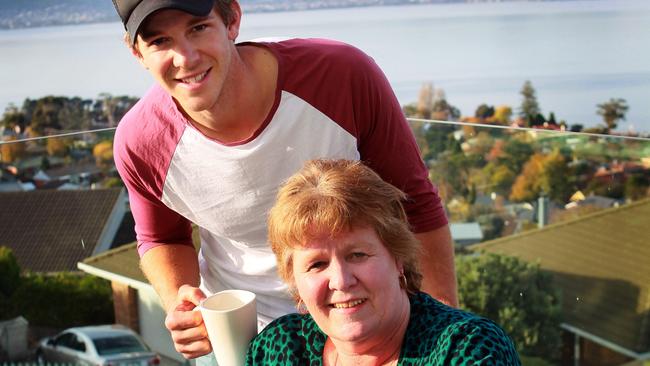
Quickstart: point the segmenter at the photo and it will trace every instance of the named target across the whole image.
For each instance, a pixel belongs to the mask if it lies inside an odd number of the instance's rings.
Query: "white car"
[[[36,354],[39,363],[51,362],[93,366],[155,366],[160,364],[160,358],[156,353],[152,352],[149,348],[137,334],[128,328],[120,325],[101,325],[70,328],[53,337],[46,338],[41,341]]]

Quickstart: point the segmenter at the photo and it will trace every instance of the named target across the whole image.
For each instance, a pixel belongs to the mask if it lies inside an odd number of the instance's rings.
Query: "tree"
[[[571,124],[570,131],[573,132],[580,132],[584,129],[584,125],[580,124],[573,124],[572,126]]]
[[[537,115],[541,113],[539,105],[537,99],[535,90],[529,80],[526,80],[520,92],[523,97],[522,103],[520,107],[519,115],[523,118],[527,125],[528,126],[532,125]]]
[[[433,105],[433,85],[431,82],[427,82],[421,87],[418,98],[417,113],[419,118],[429,119],[431,116]]]
[[[512,113],[512,108],[509,106],[505,105],[501,105],[496,108],[494,112],[494,116],[493,117],[495,121],[496,122],[502,125],[509,125],[511,122]]]
[[[645,197],[650,195],[650,179],[648,176],[641,174],[632,174],[626,181],[624,186],[625,194],[625,198],[632,200],[637,200]]]
[[[625,120],[625,115],[629,108],[625,99],[619,98],[612,98],[608,101],[597,105],[597,113],[602,116],[606,126],[609,131],[616,129],[618,120]]]
[[[432,118],[439,120],[451,120],[456,121],[460,119],[461,113],[459,109],[452,105],[447,102],[444,90],[437,88],[434,91],[432,111]]]
[[[484,120],[488,118],[493,116],[495,112],[494,107],[486,104],[482,104],[477,107],[477,108],[475,112],[475,117]]]
[[[512,338],[519,353],[523,355],[544,357],[553,359],[558,353],[560,341],[560,320],[561,310],[558,291],[553,283],[551,275],[541,270],[538,264],[527,263],[514,257],[489,253],[482,253],[477,256],[458,256],[456,262],[460,307],[490,319],[501,325]]]
[[[567,178],[572,176],[565,157],[560,151],[556,149],[550,155],[534,154],[524,166],[522,173],[517,177],[512,187],[510,198],[514,201],[531,201],[536,199],[543,192],[552,199],[558,202],[564,203],[573,190],[572,182]]]
[[[24,131],[26,123],[26,118],[23,112],[18,109],[14,104],[10,103],[8,107],[5,110],[2,121],[3,126],[8,129],[12,129],[19,126],[20,131]]]
[[[7,142],[0,145],[0,161],[6,163],[13,163],[23,157],[25,152],[25,144],[21,142],[10,142],[13,141],[17,141],[16,137],[12,136],[13,137],[6,137],[4,142]]]
[[[0,295],[9,298],[20,284],[20,273],[21,271],[18,263],[11,249],[4,246],[0,246]]]
[[[106,165],[111,163],[113,159],[113,150],[112,152],[113,146],[110,140],[100,142],[94,146],[93,151],[93,156],[95,157],[96,163],[98,167],[106,166]]]
[[[516,178],[516,174],[505,165],[497,165],[491,169],[490,183],[493,191],[499,193],[503,195],[508,195],[514,182]],[[491,165],[490,163],[486,168]]]
[[[513,173],[519,174],[521,171],[524,165],[534,153],[533,147],[530,143],[519,138],[513,138],[508,139],[503,148],[504,155],[499,160],[499,162],[506,165]]]
[[[510,198],[511,200],[520,202],[527,201],[531,201],[537,198],[541,190],[541,178],[543,167],[544,155],[540,154],[534,154],[524,166],[521,174],[516,179],[512,187]]]
[[[72,140],[68,138],[47,138],[46,148],[49,156],[56,156],[61,157],[65,156],[68,150],[68,146],[71,146]]]

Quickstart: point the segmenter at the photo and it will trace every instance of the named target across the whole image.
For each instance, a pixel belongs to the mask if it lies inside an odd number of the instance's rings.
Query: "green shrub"
[[[20,273],[21,271],[18,263],[11,249],[4,246],[0,246],[0,300],[2,297],[9,298],[20,284]]]
[[[108,281],[93,276],[70,273],[60,273],[52,276],[47,276],[39,274],[31,274],[24,276],[21,285],[16,290],[11,298],[12,312],[16,315],[23,315],[32,325],[52,327],[65,327],[107,323],[113,323],[114,319],[111,287]]]
[[[558,356],[560,337],[560,320],[561,312],[559,291],[554,285],[550,274],[542,271],[538,264],[532,264],[513,257],[489,253],[482,253],[478,255],[457,256],[456,264],[460,302],[460,307],[497,322],[511,336],[518,351],[521,355],[541,357],[548,360],[553,360]]]

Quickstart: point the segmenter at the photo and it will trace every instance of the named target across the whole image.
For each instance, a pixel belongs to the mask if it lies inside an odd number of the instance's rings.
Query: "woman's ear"
[[[395,260],[396,266],[397,269],[400,274],[404,274],[404,267],[403,262],[399,259],[396,258]]]

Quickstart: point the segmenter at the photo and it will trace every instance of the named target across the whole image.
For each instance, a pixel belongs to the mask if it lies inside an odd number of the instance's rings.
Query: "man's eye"
[[[193,29],[195,32],[199,32],[205,30],[207,28],[207,24],[199,24],[195,26],[194,25]]]
[[[149,45],[152,46],[157,47],[161,46],[166,43],[168,39],[164,37],[158,37],[160,38],[156,38],[149,42]]]

